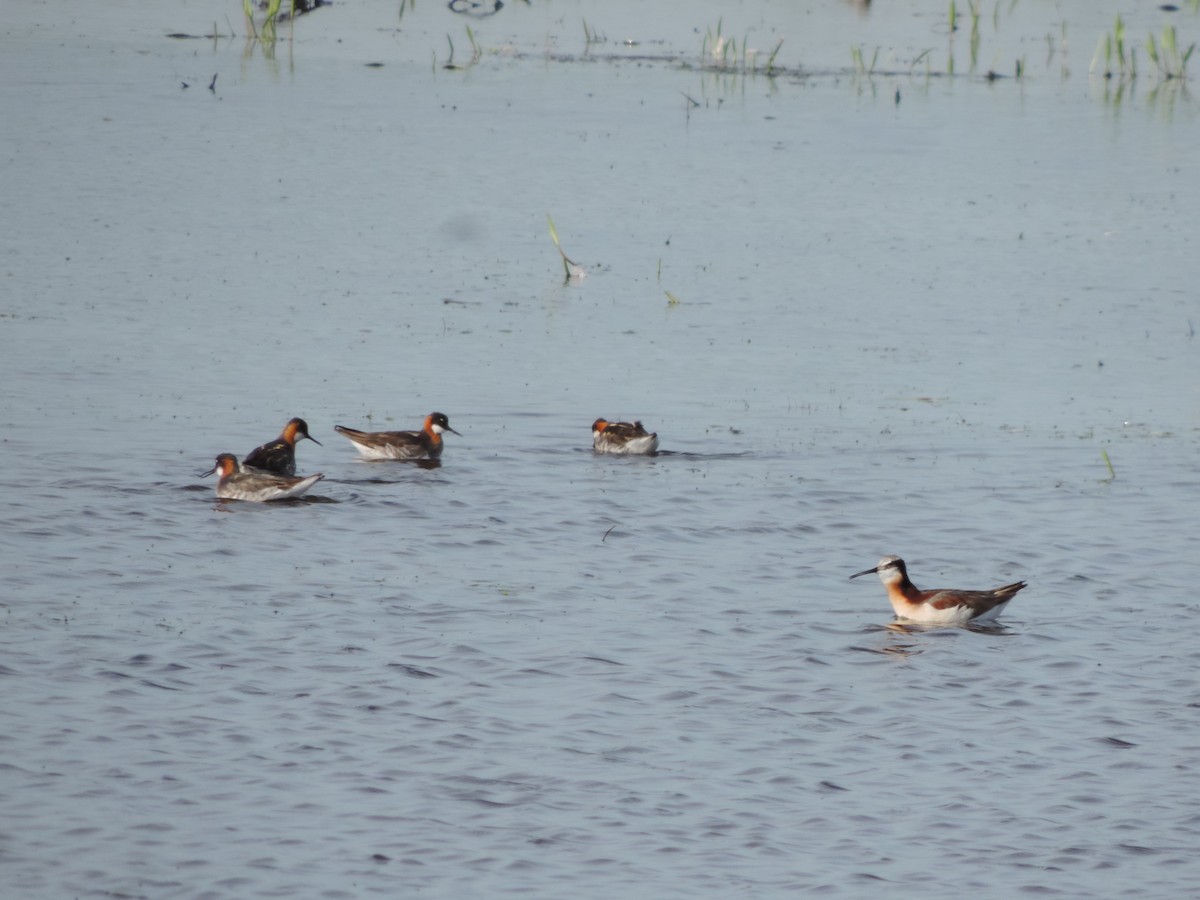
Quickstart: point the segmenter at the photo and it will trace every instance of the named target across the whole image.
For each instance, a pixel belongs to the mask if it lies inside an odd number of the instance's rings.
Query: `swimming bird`
[[[318,441],[309,434],[306,422],[300,418],[292,418],[285,426],[278,439],[253,449],[242,461],[243,468],[251,472],[270,473],[290,476],[295,475],[295,446],[299,440],[308,439],[321,445]]]
[[[1027,586],[1025,582],[1021,581],[990,590],[919,590],[909,579],[904,561],[898,556],[890,555],[882,558],[876,566],[850,576],[851,579],[876,572],[885,586],[892,606],[897,617],[919,623],[960,625],[970,621],[985,621],[993,619],[1003,610],[1014,595]]]
[[[335,424],[335,430],[349,439],[364,458],[372,460],[405,460],[436,459],[441,455],[443,447],[442,434],[447,431],[460,434],[449,426],[448,418],[442,412],[432,412],[425,419],[421,431],[381,432],[364,432]]]
[[[654,454],[657,450],[658,444],[657,433],[647,433],[640,421],[630,422],[609,422],[601,417],[592,424],[593,448],[596,452],[615,454]]]
[[[235,454],[223,453],[217,456],[215,466],[199,477],[204,477],[219,471],[216,493],[218,498],[262,502],[297,497],[303,494],[318,481],[325,477],[319,473],[304,477],[287,476],[242,471]]]

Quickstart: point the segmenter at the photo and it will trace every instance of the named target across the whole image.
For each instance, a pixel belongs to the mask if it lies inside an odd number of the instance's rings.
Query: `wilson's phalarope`
[[[242,472],[235,455],[226,453],[216,456],[216,462],[213,468],[203,473],[200,478],[219,472],[216,494],[218,498],[261,502],[298,497],[325,476],[319,473],[304,477],[283,476],[266,473]]]
[[[892,606],[897,617],[919,623],[934,624],[963,624],[970,621],[986,621],[994,618],[1003,610],[1014,595],[1027,586],[1025,582],[1021,581],[990,590],[920,590],[909,580],[904,561],[896,555],[882,557],[877,566],[849,576],[855,578],[876,572],[885,586]]]
[[[609,422],[601,417],[592,424],[593,440],[593,448],[596,452],[615,454],[654,454],[657,450],[658,444],[657,433],[647,433],[640,421],[630,422]]]
[[[291,476],[295,474],[295,446],[300,439],[308,439],[321,445],[318,441],[309,434],[306,422],[300,418],[292,418],[285,426],[278,439],[255,448],[242,460],[242,467],[248,471]]]
[[[422,431],[380,432],[364,432],[335,424],[335,430],[349,439],[364,458],[372,460],[405,460],[436,459],[441,455],[443,447],[442,434],[447,431],[458,434],[449,424],[447,416],[438,412],[434,412],[425,417]]]

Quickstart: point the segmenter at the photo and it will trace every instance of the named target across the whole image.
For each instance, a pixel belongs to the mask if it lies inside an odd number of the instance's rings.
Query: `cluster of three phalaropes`
[[[899,556],[886,556],[874,567],[855,574],[851,578],[877,572],[886,589],[896,617],[923,624],[964,624],[970,621],[988,621],[997,617],[1017,593],[1028,585],[1021,581],[990,590],[958,590],[952,589],[920,590],[909,579],[904,561]],[[366,458],[373,459],[418,458],[424,451],[440,453],[440,434],[442,429],[452,431],[445,416],[435,413],[426,419],[424,432],[386,432],[369,434],[335,425],[335,430],[351,439]],[[596,452],[612,454],[654,454],[658,447],[657,433],[647,432],[641,422],[611,422],[599,417],[592,425],[593,448]]]
[[[220,472],[216,491],[218,498],[261,502],[299,497],[325,476],[321,473],[303,477],[295,477],[295,447],[298,440],[307,439],[319,444],[309,433],[304,419],[294,418],[288,422],[279,438],[252,450],[240,465],[234,454],[222,453],[216,459],[216,464],[201,477]],[[457,434],[444,414],[435,412],[427,416],[420,431],[383,432],[364,432],[335,425],[335,430],[350,439],[365,458],[406,460],[435,459],[442,453],[442,433],[448,431]]]

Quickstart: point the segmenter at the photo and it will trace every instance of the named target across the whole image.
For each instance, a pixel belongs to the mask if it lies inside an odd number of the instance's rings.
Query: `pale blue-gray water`
[[[1181,48],[1200,38],[1200,14],[1137,2],[1123,12],[1139,72],[1107,79],[1093,54],[1113,15],[1084,0],[986,8],[973,56],[967,12],[952,36],[944,4],[511,2],[489,16],[483,5],[343,2],[281,26],[274,46],[246,39],[240,5],[134,1],[88,7],[10,0],[0,36],[1,311],[4,594],[0,601],[0,882],[9,898],[492,897],[1187,897],[1200,881],[1200,700],[1192,560],[1200,495],[1200,318],[1193,219],[1200,200],[1200,116],[1188,82],[1156,72],[1143,43],[1173,23]],[[847,580],[888,552],[903,555],[918,586],[978,588],[1029,581],[994,628],[898,629],[877,579]],[[220,503],[202,473],[220,451],[243,454],[299,415],[322,444],[300,443],[299,471],[326,473],[305,503]],[[409,430],[436,409],[454,424],[440,467],[363,462],[332,426]],[[595,417],[643,420],[665,451],[655,458],[597,458],[589,447]],[[546,217],[587,277],[567,285]]]

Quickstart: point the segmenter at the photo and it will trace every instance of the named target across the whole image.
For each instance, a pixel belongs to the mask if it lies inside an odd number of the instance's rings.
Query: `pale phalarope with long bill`
[[[992,620],[1001,613],[1015,594],[1027,586],[1024,580],[989,590],[957,590],[953,589],[919,590],[909,579],[904,561],[898,556],[890,555],[882,558],[876,566],[849,577],[854,578],[873,573],[878,574],[887,591],[890,602],[897,617],[918,623],[955,625]]]

